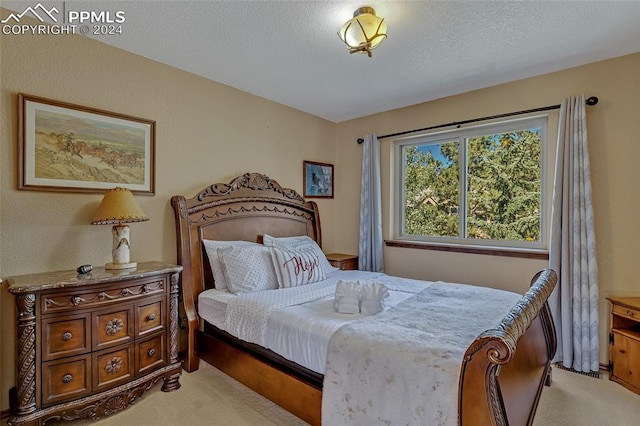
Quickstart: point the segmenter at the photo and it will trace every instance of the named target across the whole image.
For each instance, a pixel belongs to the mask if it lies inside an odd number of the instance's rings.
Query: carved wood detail
[[[490,367],[488,383],[489,391],[489,397],[491,406],[491,410],[493,414],[493,419],[495,423],[495,426],[507,426],[508,424],[506,417],[506,413],[504,411],[504,407],[497,401],[501,401],[502,399],[499,393],[499,389],[496,375],[497,367],[495,366]]]
[[[486,351],[487,359],[491,362],[497,364],[506,364],[512,357],[519,339],[528,329],[539,312],[543,310],[543,306],[556,285],[557,276],[553,270],[547,269],[537,274],[533,279],[535,283],[504,318],[497,328],[483,332],[479,337],[468,349],[464,359],[469,360],[481,349],[490,342],[493,346]]]
[[[260,207],[254,206],[247,208],[243,206],[237,209],[229,208],[226,211],[216,210],[213,215],[202,214],[198,219],[192,218],[191,223],[205,222],[210,219],[244,213],[277,213],[300,217],[309,220],[313,219],[311,214],[294,210],[289,210],[285,208],[281,209],[275,207],[265,206]],[[250,201],[256,201],[255,198]]]
[[[178,350],[179,342],[179,337],[178,314],[179,308],[178,304],[179,288],[179,274],[175,273],[170,276],[170,308],[169,312],[170,332],[169,347],[170,345],[170,364],[178,362],[179,348]]]
[[[197,195],[197,199],[201,201],[209,197],[229,195],[238,190],[244,188],[255,190],[270,190],[282,195],[287,198],[298,202],[299,203],[304,203],[304,199],[295,190],[288,188],[284,188],[276,181],[263,174],[257,173],[247,173],[237,177],[227,184],[221,183],[214,184],[202,191]]]
[[[16,304],[18,311],[17,325],[18,333],[18,352],[17,362],[18,368],[17,375],[18,385],[17,389],[18,405],[16,412],[19,415],[25,415],[36,411],[36,368],[35,364],[36,356],[36,327],[35,304],[36,298],[34,293],[29,293],[18,295],[16,299]]]
[[[117,334],[120,330],[122,330],[124,323],[122,319],[118,318],[114,318],[110,320],[109,320],[105,326],[105,331],[107,335],[113,335]]]
[[[179,212],[180,217],[183,219],[187,219],[188,216],[186,199],[183,197],[175,196],[177,197],[172,197],[171,202],[173,206],[175,211]]]
[[[107,363],[105,366],[105,371],[109,374],[115,374],[119,372],[122,368],[123,364],[123,359],[120,357],[112,357]]]
[[[154,293],[160,293],[164,291],[164,280],[160,280],[132,287],[108,291],[104,291],[93,293],[87,293],[80,295],[68,295],[46,298],[44,300],[45,313],[55,309],[69,308],[81,306],[89,306],[106,301],[110,301]]]

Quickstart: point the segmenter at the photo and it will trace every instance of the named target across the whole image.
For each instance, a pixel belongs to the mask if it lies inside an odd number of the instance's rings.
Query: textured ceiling
[[[125,11],[126,20],[122,25],[123,34],[96,37],[101,41],[204,77],[336,122],[423,102],[451,95],[640,51],[640,1],[300,1],[65,1],[64,8],[82,10]],[[372,59],[360,54],[350,55],[336,33],[357,7],[370,5],[388,22],[388,38],[374,51]],[[26,4],[3,0],[2,6],[18,9]]]

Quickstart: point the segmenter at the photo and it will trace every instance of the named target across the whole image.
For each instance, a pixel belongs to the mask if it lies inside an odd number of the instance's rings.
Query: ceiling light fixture
[[[371,50],[377,47],[387,36],[387,26],[384,19],[375,15],[375,11],[372,7],[366,6],[357,9],[354,13],[352,18],[344,24],[338,34],[341,39],[348,47],[350,53],[366,53],[369,57],[373,56]]]

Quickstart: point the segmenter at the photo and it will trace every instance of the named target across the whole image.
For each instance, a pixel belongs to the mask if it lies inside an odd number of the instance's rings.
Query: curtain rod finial
[[[594,96],[588,97],[585,103],[590,106],[592,106],[596,105],[599,101],[598,97]]]
[[[364,141],[364,139],[362,138],[358,138],[357,141],[358,144],[362,144]]]

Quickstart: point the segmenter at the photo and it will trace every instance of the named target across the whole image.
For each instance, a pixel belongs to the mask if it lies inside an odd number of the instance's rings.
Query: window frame
[[[548,177],[548,152],[549,142],[548,138],[549,114],[528,116],[509,120],[497,121],[491,123],[427,133],[393,140],[393,165],[396,170],[393,188],[395,193],[394,199],[392,236],[394,241],[441,246],[487,249],[546,252],[548,248],[550,216],[548,208],[551,204],[551,190]],[[459,207],[459,235],[466,231],[466,202],[467,180],[467,139],[469,138],[513,131],[523,130],[540,127],[540,136],[541,140],[540,153],[540,241],[532,242],[482,239],[455,237],[429,236],[412,235],[403,233],[405,216],[404,212],[405,200],[404,188],[405,172],[405,164],[403,151],[405,147],[454,141],[459,141],[460,172],[459,177],[459,189],[461,197]]]

